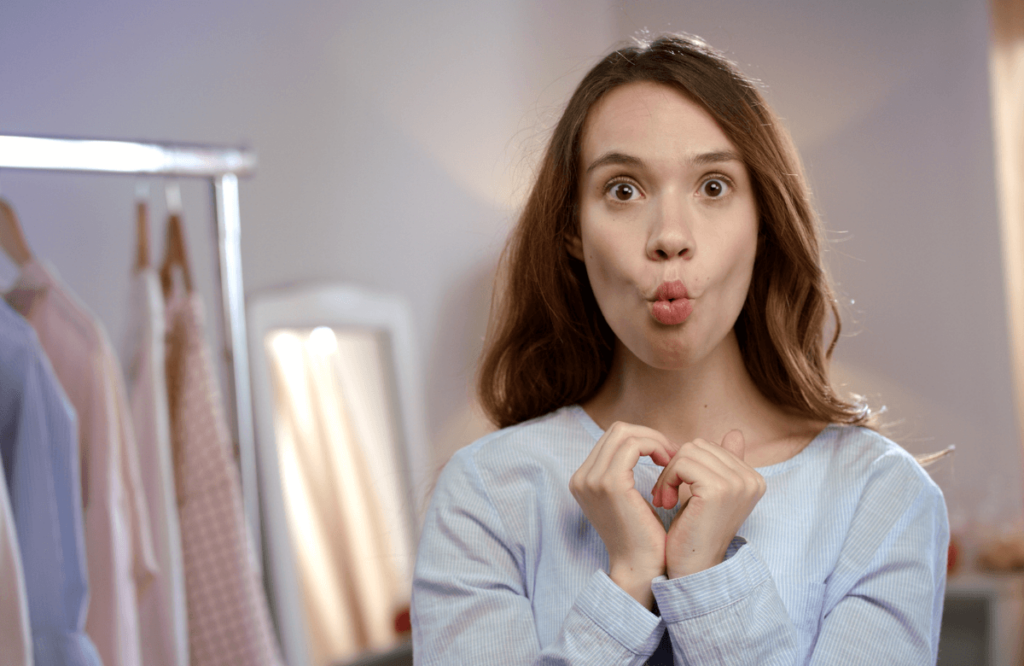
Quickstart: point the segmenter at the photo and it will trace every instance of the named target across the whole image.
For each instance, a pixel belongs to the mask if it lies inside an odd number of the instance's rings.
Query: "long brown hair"
[[[751,81],[735,65],[700,39],[686,35],[665,35],[654,41],[621,48],[608,55],[585,76],[573,94],[549,142],[525,208],[503,254],[500,284],[505,293],[495,293],[490,327],[478,379],[479,398],[487,415],[502,428],[590,398],[608,377],[616,338],[598,308],[583,263],[568,254],[565,240],[579,236],[578,185],[582,132],[589,111],[606,92],[625,84],[642,81],[669,85],[705,107],[739,151],[751,176],[760,222],[760,234],[750,290],[734,327],[746,368],[764,396],[787,410],[819,421],[864,425],[872,415],[863,404],[844,401],[832,390],[827,366],[841,330],[838,309],[822,262],[819,224],[792,140]],[[834,332],[826,348],[824,338],[829,313],[834,319]]]

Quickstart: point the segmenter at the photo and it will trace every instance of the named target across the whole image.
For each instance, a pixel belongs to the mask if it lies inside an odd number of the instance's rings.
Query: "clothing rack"
[[[84,172],[208,179],[212,185],[219,250],[218,256],[221,306],[225,336],[225,354],[231,369],[227,390],[229,401],[234,407],[233,432],[239,453],[244,509],[254,543],[261,544],[250,375],[240,243],[241,224],[239,202],[238,177],[252,175],[257,165],[256,153],[245,149],[159,143],[4,135],[0,134],[0,169]]]

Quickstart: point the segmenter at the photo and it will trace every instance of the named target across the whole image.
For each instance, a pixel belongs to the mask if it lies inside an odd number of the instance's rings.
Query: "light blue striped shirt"
[[[459,451],[442,471],[426,517],[416,563],[412,603],[414,657],[416,664],[644,664],[668,629],[677,665],[832,664],[854,665],[935,664],[945,584],[948,520],[942,492],[913,458],[897,445],[871,430],[831,425],[791,460],[760,469],[768,489],[742,527],[723,564],[684,578],[656,578],[651,585],[662,617],[655,616],[609,579],[607,549],[568,490],[569,479],[604,433],[582,408],[575,405],[490,435]],[[647,499],[661,469],[645,456],[634,470],[636,487]],[[667,527],[674,513],[658,510]]]
[[[79,451],[75,415],[31,326],[0,297],[0,456],[8,488],[21,553],[36,666],[101,666],[100,658],[90,638],[84,632],[88,595],[79,470]]]

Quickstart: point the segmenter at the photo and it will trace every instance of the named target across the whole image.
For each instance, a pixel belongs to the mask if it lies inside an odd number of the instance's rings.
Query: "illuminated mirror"
[[[287,663],[293,666],[333,666],[356,662],[395,651],[408,651],[408,612],[425,468],[418,376],[408,308],[396,298],[347,287],[319,287],[266,294],[253,299],[249,309],[261,506],[268,591]]]

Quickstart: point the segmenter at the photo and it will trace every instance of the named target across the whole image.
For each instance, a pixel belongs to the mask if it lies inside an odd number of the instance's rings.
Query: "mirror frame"
[[[262,521],[264,578],[285,661],[292,666],[312,666],[308,651],[306,621],[295,558],[284,505],[274,424],[274,400],[272,379],[264,341],[267,334],[278,329],[311,329],[321,326],[336,328],[371,328],[387,334],[392,354],[388,362],[393,373],[392,381],[397,393],[395,431],[401,440],[400,450],[405,456],[411,523],[411,544],[418,544],[426,493],[432,478],[425,426],[422,378],[411,312],[406,302],[397,296],[375,292],[350,284],[287,287],[251,295],[247,309],[249,322],[248,333],[251,362],[259,493]]]

